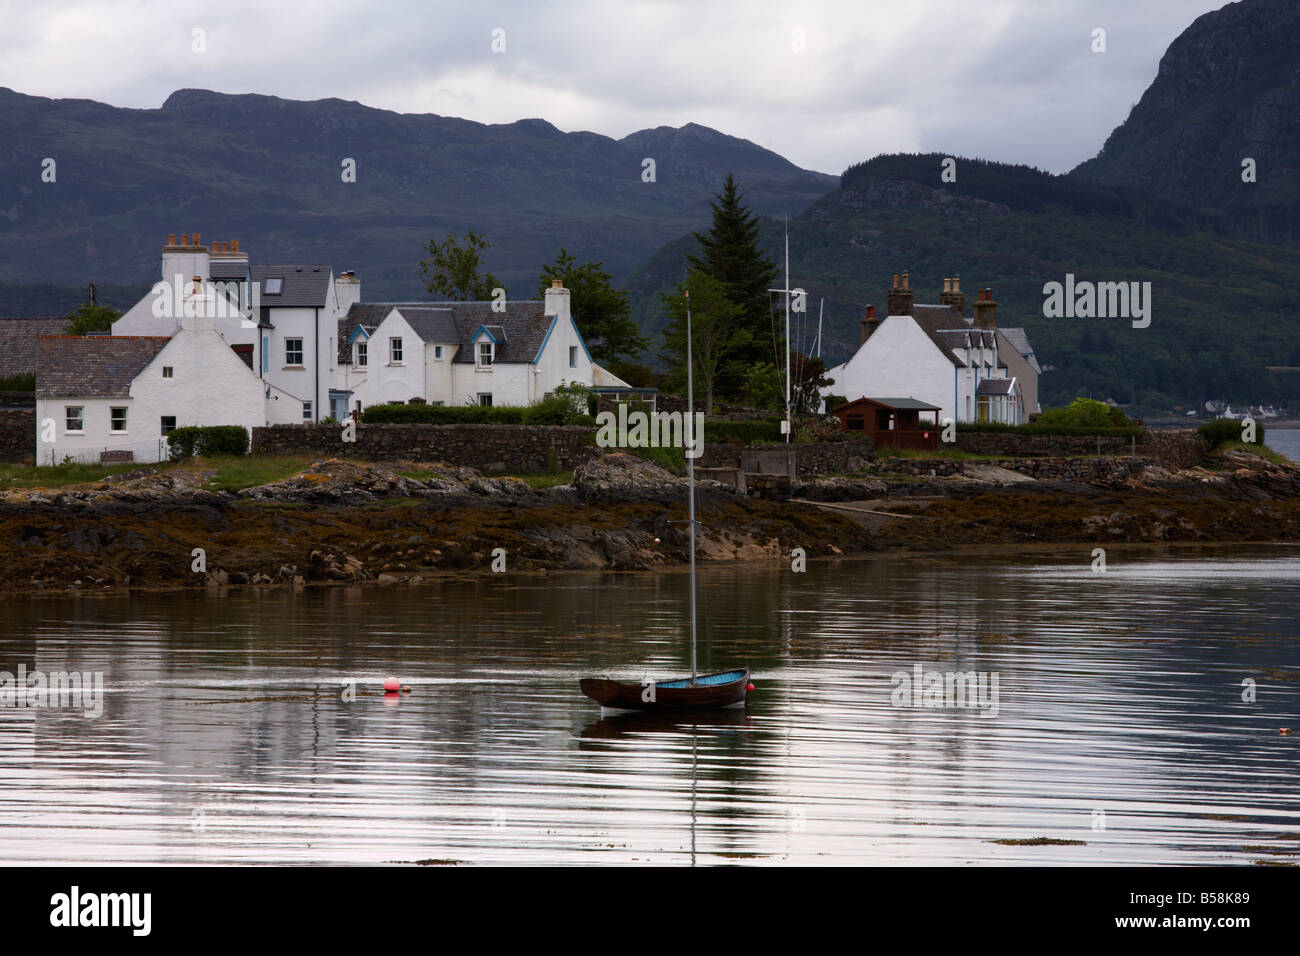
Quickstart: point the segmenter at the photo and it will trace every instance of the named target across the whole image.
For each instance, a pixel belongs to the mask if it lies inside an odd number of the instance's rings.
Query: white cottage
[[[213,328],[264,383],[265,424],[312,422],[330,415],[331,397],[337,374],[337,321],[360,296],[360,284],[350,271],[335,278],[331,266],[319,264],[252,265],[237,241],[201,245],[199,233],[170,235],[162,251],[161,282],[113,324],[113,336],[172,336],[185,316],[204,315],[211,319]]]
[[[538,401],[564,382],[630,390],[628,385],[594,363],[570,314],[570,292],[555,280],[542,301],[476,302],[356,303],[339,325],[339,368],[336,411],[354,411],[369,405],[420,399],[432,405],[524,406]]]
[[[175,428],[187,426],[238,425],[250,429],[264,424],[265,395],[263,383],[213,327],[211,318],[193,315],[171,336],[40,336],[37,343],[36,404],[36,463],[57,464],[68,458],[79,461],[158,461],[167,459],[166,435]]]
[[[959,422],[995,422],[1018,425],[1027,421],[1030,413],[1037,412],[1037,365],[1023,329],[999,330],[996,319],[996,305],[989,290],[980,290],[972,318],[963,315],[964,299],[957,279],[946,279],[939,305],[914,304],[907,273],[895,275],[886,318],[878,319],[871,305],[861,321],[861,342],[858,350],[848,361],[827,371],[832,383],[823,393],[843,396],[850,401],[887,395],[907,395],[940,408],[939,419],[951,418]]]

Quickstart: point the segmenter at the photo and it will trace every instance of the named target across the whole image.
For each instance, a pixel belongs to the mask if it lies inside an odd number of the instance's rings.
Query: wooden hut
[[[842,430],[856,436],[863,435],[871,438],[876,449],[938,450],[939,443],[938,407],[913,398],[869,398],[863,397],[833,409],[832,413],[839,419]]]

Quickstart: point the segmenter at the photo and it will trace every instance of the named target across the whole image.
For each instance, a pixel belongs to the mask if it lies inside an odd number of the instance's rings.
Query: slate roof
[[[1023,328],[1005,328],[999,327],[999,330],[1010,343],[1033,368],[1036,373],[1041,373],[1041,369],[1034,354],[1033,348],[1029,341],[1027,334]]]
[[[964,324],[964,320],[955,310],[948,306],[930,305],[913,305],[912,317],[936,346],[955,366],[965,367],[965,363],[953,352],[951,347],[940,333],[957,328],[959,323]]]
[[[248,261],[244,260],[212,259],[209,266],[209,278],[220,281],[246,278],[250,270]]]
[[[977,395],[1007,395],[1011,394],[1016,380],[1013,378],[996,378],[982,380],[977,389]]]
[[[254,281],[259,285],[260,303],[262,307],[289,307],[322,308],[326,306],[332,269],[329,265],[253,265],[250,270]],[[269,295],[265,293],[265,281],[269,278],[283,278],[282,290],[279,294]]]
[[[472,302],[354,303],[340,325],[340,342],[359,324],[369,327],[376,326],[396,307],[425,342],[452,342],[461,346],[453,361],[459,364],[474,364],[472,341],[481,326],[490,326],[497,341],[494,363],[529,363],[533,361],[554,318],[544,315],[544,300],[523,300],[507,303],[505,312],[493,311],[493,300]],[[418,328],[412,314],[422,324]],[[340,361],[345,360],[340,348]]]
[[[909,397],[905,398],[883,397],[862,397],[838,408],[848,407],[863,402],[868,402],[896,410],[940,410],[941,407]]]
[[[170,337],[156,336],[89,336],[41,335],[37,342],[36,398],[61,398],[129,397],[129,385],[170,341]]]
[[[36,370],[37,358],[37,336],[43,334],[61,334],[68,323],[67,317],[0,317],[0,377],[32,373]]]

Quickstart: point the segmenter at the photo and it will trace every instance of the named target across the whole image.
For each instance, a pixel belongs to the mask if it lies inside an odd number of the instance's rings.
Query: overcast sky
[[[213,3],[0,0],[0,85],[40,96],[89,98],[124,107],[157,108],[175,88],[196,87],[234,93],[257,92],[298,99],[336,97],[398,112],[437,113],[494,124],[541,116],[565,131],[590,130],[617,138],[646,127],[699,123],[771,148],[801,166],[831,173],[882,152],[931,151],[1030,164],[1059,173],[1094,155],[1153,79],[1165,47],[1199,15],[1225,5],[1222,0],[848,0],[815,3],[612,0],[561,2],[344,2],[224,0]],[[1092,52],[1095,28],[1105,29],[1106,53]],[[504,52],[493,52],[493,30],[504,30]],[[194,30],[203,30],[204,52],[195,52]]]

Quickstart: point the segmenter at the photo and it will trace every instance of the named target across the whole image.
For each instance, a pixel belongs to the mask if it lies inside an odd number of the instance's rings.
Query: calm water
[[[479,863],[884,863],[1212,864],[1268,858],[1261,846],[1300,854],[1300,620],[1300,547],[1111,553],[1106,574],[1093,574],[1087,551],[1005,560],[982,557],[855,560],[811,565],[804,575],[773,568],[715,568],[701,571],[702,662],[720,668],[749,663],[757,686],[747,711],[681,724],[605,718],[576,689],[580,675],[610,671],[634,679],[679,673],[688,659],[682,636],[684,575],[559,574],[451,582],[419,589],[10,601],[0,608],[0,669],[103,671],[105,711],[0,709],[0,862],[373,863],[435,859]],[[998,675],[999,713],[893,706],[891,673],[925,666]],[[411,696],[386,701],[379,685],[391,673],[414,687]],[[1083,845],[1003,846],[989,841],[1040,837],[1084,841]],[[1245,677],[1257,680],[1256,703],[1241,700]],[[355,701],[342,699],[346,681],[358,682]]]
[[[1294,461],[1300,461],[1300,429],[1294,428],[1288,429],[1270,428],[1265,421],[1266,431],[1264,441],[1269,448]]]

